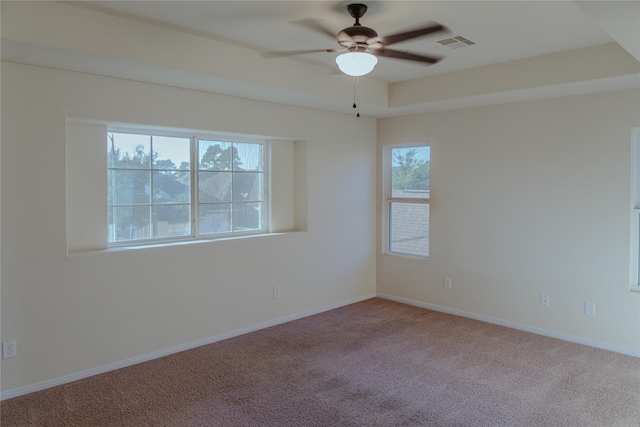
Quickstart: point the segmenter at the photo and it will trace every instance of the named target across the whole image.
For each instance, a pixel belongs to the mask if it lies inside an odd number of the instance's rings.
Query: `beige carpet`
[[[485,323],[379,299],[374,299],[181,353],[2,402],[1,426],[424,426],[640,426],[640,359]]]

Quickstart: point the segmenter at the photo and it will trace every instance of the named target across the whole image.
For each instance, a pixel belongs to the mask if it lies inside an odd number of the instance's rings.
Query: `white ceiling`
[[[432,66],[396,59],[382,58],[370,77],[386,82],[396,82],[567,50],[610,43],[614,41],[585,11],[578,3],[570,1],[449,1],[395,1],[365,2],[369,9],[360,22],[384,36],[436,22],[448,26],[451,35],[462,35],[475,42],[474,46],[448,51],[433,46],[435,40],[445,38],[447,34],[421,38],[393,45],[394,49],[445,57],[442,61]],[[86,1],[74,4],[154,24],[210,37],[263,51],[280,51],[335,48],[338,44],[323,34],[297,24],[300,20],[313,19],[335,32],[354,24],[345,7],[352,2],[320,1]],[[309,61],[325,68],[330,72],[337,69],[334,60],[337,54],[324,52],[295,56],[302,61]],[[283,61],[281,57],[271,61]]]
[[[264,101],[352,114],[354,80],[338,73],[334,53],[324,52],[294,56],[265,58],[264,52],[337,48],[336,39],[299,23],[312,18],[333,34],[354,24],[346,9],[350,1],[154,1],[45,1],[31,2],[2,0],[2,60],[168,85]],[[373,72],[358,81],[358,103],[364,116],[383,117],[594,92],[640,88],[640,0],[624,1],[515,0],[507,1],[401,1],[364,1],[369,9],[360,22],[384,36],[436,23],[446,26],[450,32],[395,44],[393,49],[444,57],[438,64],[430,65],[382,57]],[[435,40],[460,34],[477,44],[451,51],[435,45]]]

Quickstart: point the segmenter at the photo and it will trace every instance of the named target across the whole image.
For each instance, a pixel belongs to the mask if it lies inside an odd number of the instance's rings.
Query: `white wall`
[[[640,92],[629,90],[384,119],[378,121],[379,156],[384,144],[426,141],[431,145],[431,185],[430,260],[420,261],[377,255],[377,292],[477,317],[483,317],[597,344],[623,352],[640,354],[640,294],[629,292],[630,200],[630,140],[633,127],[640,127]],[[584,314],[584,301],[596,302],[596,317],[589,317]],[[549,295],[551,307],[540,307],[541,293]],[[443,277],[451,277],[454,285],[450,291],[443,288]],[[378,246],[382,228],[379,215]]]
[[[376,120],[248,100],[133,81],[2,62],[2,215],[2,340],[16,339],[18,357],[2,361],[2,391],[25,390],[37,384],[299,313],[368,296],[375,292],[375,222]],[[67,255],[67,220],[70,228],[79,216],[67,215],[67,191],[92,182],[79,183],[81,168],[66,176],[66,124],[68,118],[99,122],[114,122],[259,135],[305,143],[286,155],[298,159],[297,181],[287,188],[300,196],[287,202],[288,222],[305,231],[260,237],[129,251],[95,251],[73,256]],[[276,285],[282,288],[282,297],[274,301],[271,290]]]

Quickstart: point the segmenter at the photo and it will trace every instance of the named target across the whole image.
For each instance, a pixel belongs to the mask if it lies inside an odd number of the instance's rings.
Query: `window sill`
[[[252,239],[295,234],[306,233],[303,231],[289,231],[285,232],[277,232],[249,235],[224,237],[218,238],[205,238],[167,242],[150,243],[122,246],[118,246],[96,249],[68,250],[68,256],[73,257],[96,254],[129,251],[145,250],[159,248],[194,245],[247,239]]]
[[[385,252],[383,255],[384,256],[402,259],[417,261],[428,261],[430,257],[424,257],[406,254]]]

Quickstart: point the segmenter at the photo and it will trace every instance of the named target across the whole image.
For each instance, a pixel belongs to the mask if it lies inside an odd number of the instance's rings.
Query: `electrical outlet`
[[[276,299],[280,298],[281,295],[280,288],[281,287],[277,286],[273,288],[273,298]]]
[[[2,351],[3,359],[7,359],[16,357],[16,341],[14,340],[10,340],[12,341],[8,341],[2,342]]]
[[[550,305],[549,295],[541,294],[540,297],[540,305],[544,307],[549,307]]]
[[[452,289],[452,282],[451,278],[447,277],[445,277],[444,280],[444,288],[448,289]]]
[[[595,303],[591,302],[585,302],[585,315],[591,316],[595,316]]]

